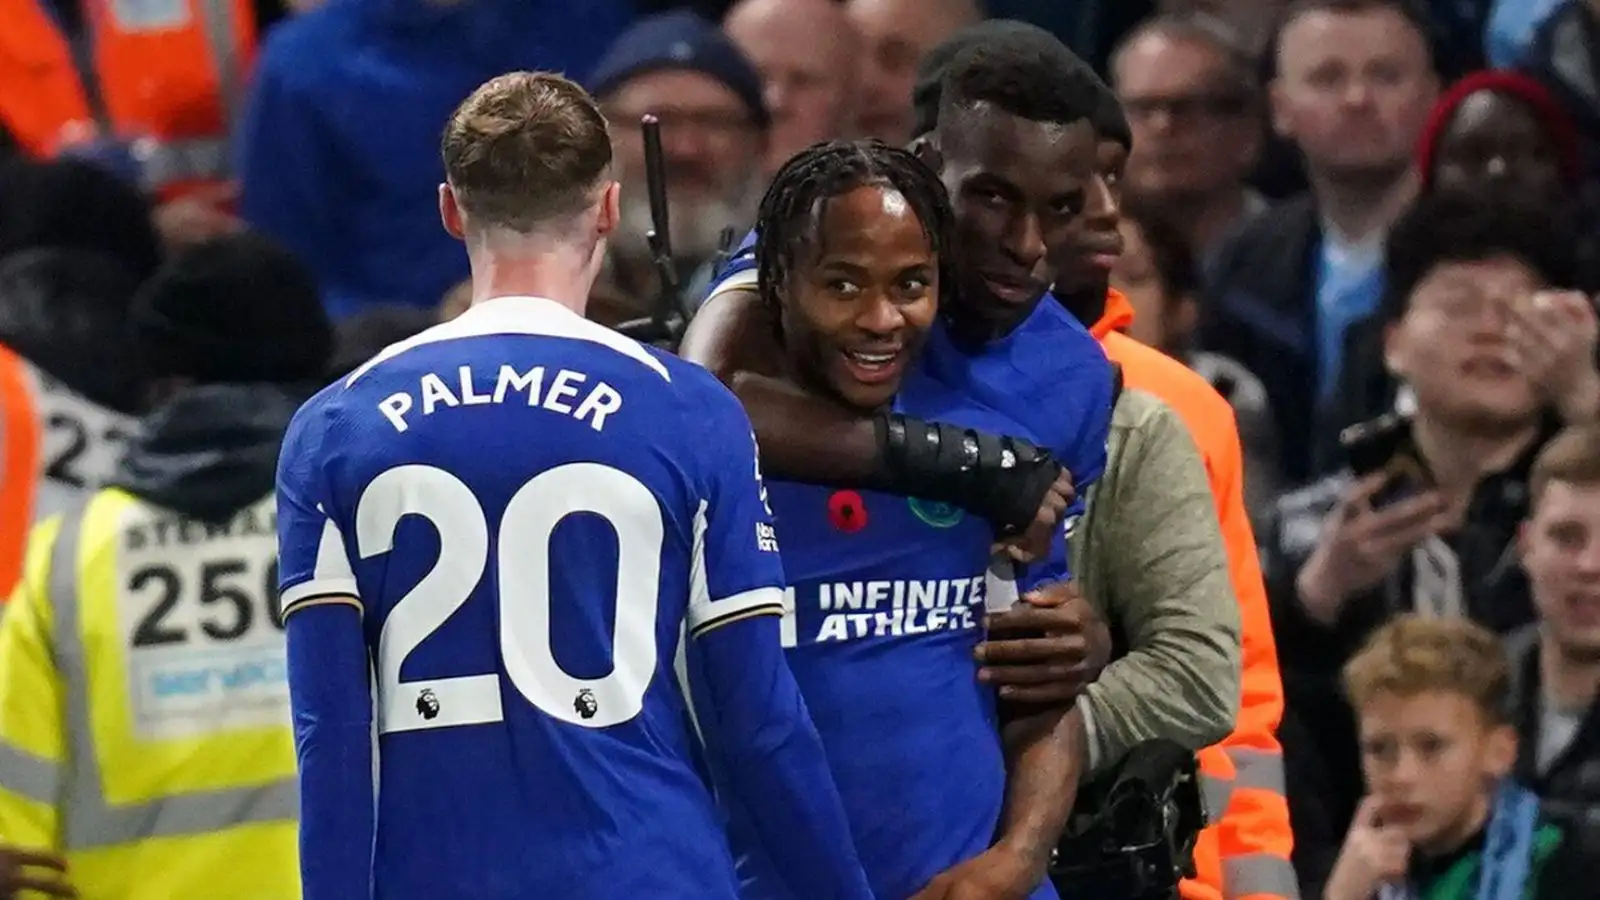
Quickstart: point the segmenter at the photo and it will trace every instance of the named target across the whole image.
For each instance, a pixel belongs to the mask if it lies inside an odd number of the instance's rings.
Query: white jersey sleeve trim
[[[706,303],[725,292],[743,289],[756,290],[759,284],[759,271],[755,268],[748,268],[730,275],[713,285],[707,297]]]
[[[300,584],[283,591],[281,598],[281,615],[283,619],[302,608],[336,600],[349,603],[360,609],[355,578],[336,579],[315,579]]]
[[[691,636],[698,637],[716,628],[738,621],[760,615],[771,615],[782,616],[784,612],[784,592],[776,587],[764,587],[746,591],[706,605],[691,606],[687,616]]]
[[[280,595],[281,616],[286,619],[290,613],[311,601],[333,597],[353,598],[360,609],[358,587],[346,551],[342,535],[337,526],[331,519],[325,519],[311,576],[307,580],[286,589]]]

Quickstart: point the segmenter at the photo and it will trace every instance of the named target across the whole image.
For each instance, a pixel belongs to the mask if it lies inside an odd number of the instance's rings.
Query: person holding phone
[[[1576,241],[1547,209],[1449,194],[1425,197],[1395,225],[1386,250],[1384,362],[1405,388],[1401,415],[1365,424],[1344,436],[1349,469],[1281,498],[1261,540],[1289,713],[1282,734],[1290,783],[1301,787],[1290,799],[1302,876],[1314,884],[1326,870],[1354,815],[1362,784],[1353,717],[1339,687],[1338,670],[1374,630],[1398,613],[1470,618],[1501,634],[1534,620],[1532,601],[1515,553],[1515,531],[1528,512],[1528,468],[1563,416],[1582,419],[1595,405],[1583,399],[1600,380],[1595,368],[1595,319],[1592,306],[1566,289],[1577,283]]]

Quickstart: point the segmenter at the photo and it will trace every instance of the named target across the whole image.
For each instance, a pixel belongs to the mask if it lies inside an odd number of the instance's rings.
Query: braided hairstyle
[[[863,186],[882,186],[895,190],[906,200],[919,221],[937,259],[941,306],[957,288],[954,267],[954,213],[945,189],[935,173],[911,153],[876,140],[834,141],[816,143],[789,159],[775,175],[759,206],[756,252],[759,296],[776,321],[781,321],[781,295],[795,269],[802,247],[816,244],[824,203]]]

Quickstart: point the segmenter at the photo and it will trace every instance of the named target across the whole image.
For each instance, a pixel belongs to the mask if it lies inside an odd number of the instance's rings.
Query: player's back
[[[387,351],[318,398],[333,453],[325,468],[362,602],[377,680],[380,778],[375,869],[378,897],[732,898],[732,865],[711,801],[692,762],[688,715],[672,669],[693,583],[704,509],[695,444],[718,437],[698,433],[693,413],[718,386],[704,370],[640,347],[546,300],[501,297]]]

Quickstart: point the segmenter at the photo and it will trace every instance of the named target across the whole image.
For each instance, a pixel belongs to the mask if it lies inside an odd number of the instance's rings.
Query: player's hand
[[[925,887],[909,900],[1025,900],[1044,878],[1044,865],[1001,842],[981,854],[938,875]]]
[[[1109,628],[1071,582],[1058,582],[1029,593],[1012,609],[986,617],[987,639],[976,648],[980,681],[999,686],[1000,697],[1010,701],[1054,705],[1070,704],[1107,664],[1111,650]]]
[[[75,898],[80,895],[65,881],[66,861],[53,852],[0,845],[0,900],[16,900],[21,891],[28,890],[53,898]]]
[[[994,551],[1020,563],[1029,563],[1048,554],[1055,529],[1059,527],[1066,509],[1076,497],[1070,474],[1063,468],[1043,498],[1033,520],[1023,533],[995,545]]]
[[[1596,348],[1600,338],[1600,323],[1590,297],[1578,291],[1541,291],[1535,293],[1525,302],[1512,305],[1508,334],[1520,369],[1568,423],[1587,421],[1600,415],[1600,371],[1596,367]]]
[[[1385,487],[1387,475],[1379,471],[1355,482],[1325,522],[1318,544],[1296,579],[1301,600],[1312,617],[1329,624],[1336,619],[1346,600],[1357,593],[1372,588],[1389,576],[1413,547],[1442,528],[1449,510],[1443,496],[1430,490],[1374,510],[1371,498]]]
[[[1368,796],[1361,802],[1324,891],[1324,900],[1366,900],[1376,895],[1383,884],[1400,882],[1406,877],[1410,854],[1410,844],[1400,830],[1382,825],[1380,803],[1374,796]]]

